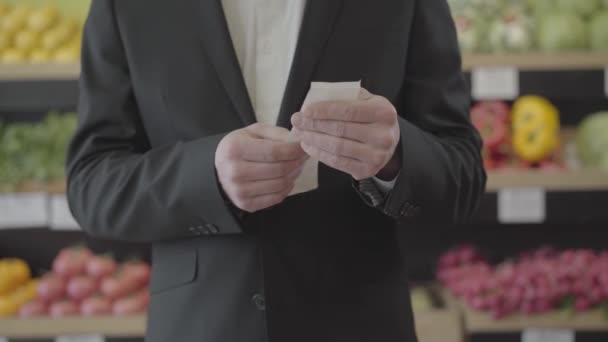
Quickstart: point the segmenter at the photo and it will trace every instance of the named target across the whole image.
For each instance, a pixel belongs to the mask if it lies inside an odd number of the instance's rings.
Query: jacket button
[[[261,311],[264,311],[266,307],[265,301],[265,297],[261,294],[255,294],[252,298],[252,300],[257,309]]]
[[[217,234],[219,233],[219,229],[216,225],[212,224],[206,224],[207,231],[211,234]]]

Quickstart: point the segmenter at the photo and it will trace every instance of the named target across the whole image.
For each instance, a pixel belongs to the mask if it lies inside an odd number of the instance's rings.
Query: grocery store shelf
[[[488,176],[487,189],[488,192],[495,192],[501,189],[508,188],[513,188],[530,187],[541,188],[547,191],[597,191],[608,190],[608,172],[604,172],[599,170],[585,170],[556,172],[546,171],[524,170],[505,170],[489,172]]]
[[[38,80],[73,80],[78,79],[80,72],[80,65],[76,64],[46,64],[40,65],[18,64],[13,65],[0,65],[0,81],[15,81]]]
[[[457,311],[453,310],[437,309],[425,311],[415,311],[414,316],[417,335],[421,341],[461,342],[465,341],[463,323],[461,317]]]
[[[468,333],[488,333],[511,332],[519,332],[529,328],[542,329],[568,329],[578,331],[608,331],[608,321],[601,310],[596,310],[584,313],[569,314],[562,312],[556,312],[538,315],[516,315],[499,320],[495,320],[488,315],[483,313],[473,311],[468,309],[464,309],[465,328]]]
[[[67,335],[101,335],[107,337],[140,337],[145,334],[146,324],[146,318],[143,314],[139,316],[125,317],[72,318],[52,319],[45,318],[21,320],[22,319],[0,319],[0,335],[9,338],[46,338]]]
[[[466,332],[470,334],[481,333],[499,333],[520,332],[527,329],[567,329],[582,332],[600,331],[604,332],[608,331],[608,320],[602,310],[598,309],[582,313],[573,313],[562,311],[557,311],[544,314],[536,314],[530,315],[516,314],[497,320],[493,319],[489,314],[473,310],[461,301],[456,299],[445,291],[442,291],[442,297],[446,302],[449,308],[462,312]]]
[[[0,319],[0,336],[16,339],[25,339],[50,338],[67,335],[100,335],[106,337],[144,337],[146,329],[146,315],[129,317],[68,318],[56,319],[43,318],[35,319]],[[450,310],[430,310],[415,313],[417,331],[424,341],[439,341],[460,342],[464,341],[463,325],[457,312]],[[442,329],[436,329],[439,323]]]
[[[463,69],[469,71],[477,67],[504,66],[510,66],[515,67],[520,70],[533,70],[537,71],[550,70],[584,70],[603,69],[608,66],[608,52],[572,52],[552,53],[535,52],[531,53],[511,54],[463,54]]]

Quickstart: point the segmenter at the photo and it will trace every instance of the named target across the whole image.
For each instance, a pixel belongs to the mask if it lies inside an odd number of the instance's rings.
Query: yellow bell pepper
[[[534,163],[539,162],[545,159],[555,152],[559,145],[559,112],[550,102],[545,99],[538,96],[523,96],[514,104],[512,114],[512,143],[515,154],[523,160]]]
[[[555,151],[559,141],[558,136],[549,130],[543,129],[526,128],[520,130],[514,134],[512,141],[513,150],[520,158],[526,161],[534,163],[542,161],[551,155]]]

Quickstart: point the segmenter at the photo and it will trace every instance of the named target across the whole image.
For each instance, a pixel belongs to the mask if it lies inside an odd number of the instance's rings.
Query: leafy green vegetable
[[[590,45],[592,50],[608,50],[608,9],[607,11],[603,11],[594,16],[590,24]]]
[[[65,157],[68,143],[76,128],[76,116],[72,113],[65,114],[51,113],[43,121],[36,123],[22,123],[0,124],[0,191],[14,191],[16,187],[25,182],[33,182],[46,183],[60,180],[65,177],[64,172]]]
[[[540,48],[545,51],[555,51],[583,49],[587,47],[588,37],[588,28],[584,20],[579,15],[568,13],[555,13],[544,16],[540,23],[538,34],[538,43]]]
[[[608,129],[608,112],[601,112],[589,116],[581,123],[578,129],[577,138],[576,142],[577,146],[578,155],[585,166],[593,167],[597,167],[602,169],[608,171],[608,136],[606,133]]]

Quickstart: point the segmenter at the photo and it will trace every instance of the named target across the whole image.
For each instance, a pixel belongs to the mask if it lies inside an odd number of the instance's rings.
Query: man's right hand
[[[299,142],[289,142],[289,133],[287,129],[258,123],[232,132],[225,136],[220,142],[216,151],[215,164],[220,184],[232,203],[242,210],[249,212],[255,212],[273,206],[282,202],[292,190],[296,179],[300,174],[308,156],[302,149]]]

